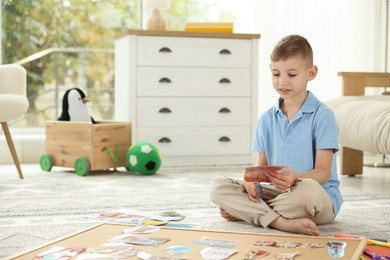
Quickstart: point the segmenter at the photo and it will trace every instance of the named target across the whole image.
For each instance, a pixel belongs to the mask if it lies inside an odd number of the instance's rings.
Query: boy
[[[270,68],[272,75],[272,83],[274,88],[280,95],[277,105],[262,114],[259,120],[253,145],[253,149],[259,153],[258,165],[273,165],[292,166],[283,172],[267,172],[271,184],[282,191],[277,193],[264,187],[261,199],[257,183],[241,181],[226,177],[218,177],[214,180],[211,191],[211,198],[220,208],[221,216],[229,221],[243,220],[253,225],[267,227],[289,232],[317,236],[321,234],[316,224],[326,224],[332,222],[339,211],[343,201],[339,189],[339,183],[336,164],[336,153],[338,149],[338,128],[333,112],[316,98],[307,88],[307,83],[316,77],[318,69],[313,63],[313,55],[311,46],[304,37],[297,35],[290,35],[280,40],[272,51]]]

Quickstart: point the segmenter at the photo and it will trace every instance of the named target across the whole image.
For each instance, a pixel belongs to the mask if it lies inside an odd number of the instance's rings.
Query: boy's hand
[[[257,183],[253,182],[249,182],[245,181],[243,183],[247,193],[250,200],[254,202],[260,202],[259,195],[259,189]]]
[[[286,168],[279,172],[270,172],[269,175],[271,182],[275,187],[281,190],[285,190],[289,188],[296,182],[297,176],[293,173],[291,168]]]

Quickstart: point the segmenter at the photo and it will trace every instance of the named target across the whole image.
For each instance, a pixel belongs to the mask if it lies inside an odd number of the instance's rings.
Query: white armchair
[[[17,154],[11,137],[7,122],[11,120],[15,120],[24,114],[27,110],[29,105],[26,95],[26,80],[27,82],[26,70],[22,66],[15,64],[7,64],[5,65],[0,65],[0,121],[12,156],[20,178],[23,179],[23,176]]]

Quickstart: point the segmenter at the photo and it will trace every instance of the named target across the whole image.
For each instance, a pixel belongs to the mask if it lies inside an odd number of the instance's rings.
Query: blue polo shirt
[[[283,99],[279,99],[277,105],[271,108],[262,114],[259,119],[253,144],[253,150],[259,152],[265,152],[268,165],[279,165],[292,166],[294,171],[299,172],[308,172],[314,169],[316,150],[323,149],[333,149],[334,151],[331,169],[331,174],[328,182],[322,185],[329,195],[331,199],[335,216],[337,215],[343,202],[339,189],[339,184],[336,161],[336,153],[338,150],[338,128],[336,120],[332,110],[322,103],[309,91],[307,97],[303,105],[289,123],[287,116],[283,114],[279,106]]]

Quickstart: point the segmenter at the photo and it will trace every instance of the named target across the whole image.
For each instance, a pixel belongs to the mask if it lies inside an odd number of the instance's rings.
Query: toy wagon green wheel
[[[53,166],[53,158],[49,155],[45,154],[40,157],[40,166],[43,171],[51,171],[51,170]]]
[[[81,157],[75,161],[74,167],[76,174],[80,176],[85,176],[88,172],[89,174],[90,168],[90,164],[88,160],[88,159]]]

